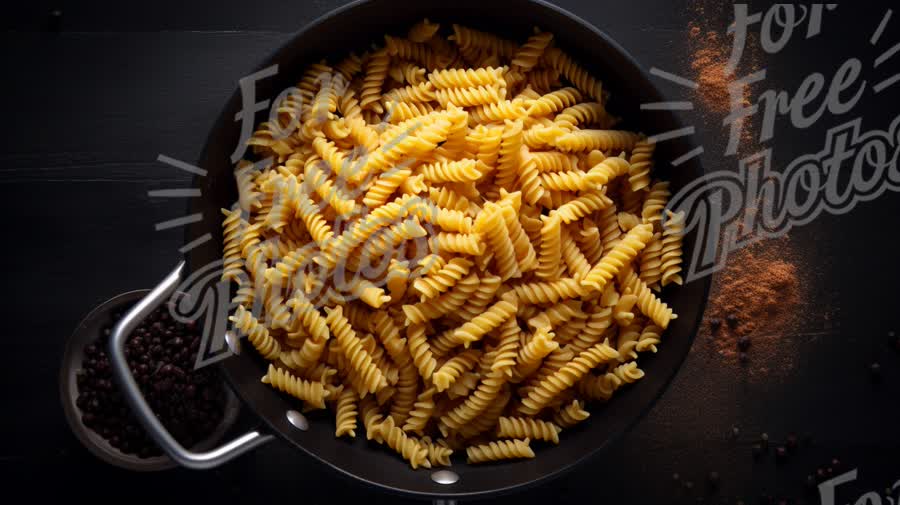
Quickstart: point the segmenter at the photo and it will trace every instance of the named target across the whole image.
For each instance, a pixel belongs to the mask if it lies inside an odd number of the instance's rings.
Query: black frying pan
[[[536,448],[536,459],[485,466],[469,466],[458,461],[451,469],[459,479],[450,485],[437,482],[452,480],[435,478],[433,470],[411,470],[406,462],[382,446],[367,442],[362,434],[352,441],[334,439],[334,416],[311,413],[307,429],[298,429],[286,414],[297,407],[296,402],[259,382],[267,364],[252,351],[226,359],[221,367],[239,397],[257,414],[273,433],[346,476],[381,489],[424,498],[472,498],[516,490],[543,482],[584,462],[636,423],[655,403],[677,371],[692,343],[707,297],[709,278],[682,285],[668,288],[663,296],[679,315],[666,332],[659,353],[640,357],[646,378],[618,393],[608,404],[591,406],[592,418],[563,434],[560,446]],[[623,127],[652,134],[680,128],[679,120],[669,111],[640,111],[640,103],[665,101],[638,63],[605,34],[575,16],[540,0],[491,0],[374,0],[357,2],[322,17],[298,33],[256,70],[278,63],[280,73],[257,84],[257,100],[273,99],[284,89],[297,83],[306,65],[327,57],[331,62],[351,51],[361,52],[373,42],[383,41],[384,33],[403,34],[409,26],[425,17],[445,25],[460,23],[523,41],[536,25],[555,34],[555,42],[598,77],[612,94],[611,111],[625,119]],[[179,276],[198,270],[222,257],[221,208],[228,208],[238,197],[230,157],[240,137],[240,126],[234,119],[241,106],[240,93],[234,93],[213,128],[198,164],[209,173],[194,180],[204,196],[190,206],[190,213],[202,213],[204,219],[187,230],[188,241],[210,232],[215,239],[188,254],[185,267],[173,273],[119,324],[110,345],[115,348],[166,291],[173,291]],[[272,437],[254,431],[215,451],[201,455],[187,453],[165,434],[141,399],[133,396],[130,402],[159,443],[180,463],[197,468],[213,467],[268,440]],[[656,175],[671,181],[673,193],[704,173],[696,159],[671,170],[669,161],[695,148],[687,138],[679,138],[658,145]],[[130,379],[121,349],[113,349],[116,377],[127,387]],[[685,258],[691,258],[694,235],[685,237]],[[257,114],[257,122],[267,119],[267,110]]]

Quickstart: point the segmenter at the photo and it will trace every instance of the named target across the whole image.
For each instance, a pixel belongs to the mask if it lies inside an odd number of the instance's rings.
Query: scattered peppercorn
[[[799,446],[798,436],[794,433],[790,433],[786,439],[785,446],[789,451],[794,452]]]
[[[737,317],[733,314],[728,314],[726,317],[726,324],[732,329],[736,328],[739,322]]]
[[[881,380],[881,365],[877,362],[875,362],[870,365],[870,371],[871,377],[873,381],[877,382]]]
[[[717,333],[720,328],[722,324],[722,323],[721,319],[717,318],[712,318],[709,322],[712,333]]]
[[[738,353],[738,357],[740,364],[744,364],[748,363],[749,359],[749,355],[746,352],[742,351]]]
[[[751,342],[750,338],[746,336],[743,336],[738,339],[737,344],[739,350],[743,351],[747,351],[749,348],[751,344]]]
[[[787,451],[785,447],[783,446],[778,446],[775,451],[776,457],[779,462],[783,462],[786,459],[787,455]]]
[[[752,454],[754,458],[754,459],[758,459],[762,456],[763,452],[762,445],[758,443],[754,443],[752,447]]]
[[[815,475],[811,474],[809,475],[808,475],[805,482],[805,485],[809,491],[817,487],[817,483]]]
[[[208,437],[219,424],[224,414],[225,394],[221,381],[216,380],[212,369],[193,370],[196,355],[185,351],[196,341],[199,346],[200,335],[183,324],[170,320],[167,306],[162,306],[146,318],[131,334],[125,345],[125,353],[128,364],[142,393],[156,415],[180,444],[188,448]],[[76,375],[78,394],[76,405],[81,411],[83,425],[97,433],[122,452],[144,458],[161,455],[161,451],[133,415],[113,380],[110,364],[106,351],[112,324],[104,327],[96,342],[85,346],[82,368]]]
[[[834,457],[831,461],[831,467],[834,469],[839,469],[841,466],[841,462],[838,458]]]

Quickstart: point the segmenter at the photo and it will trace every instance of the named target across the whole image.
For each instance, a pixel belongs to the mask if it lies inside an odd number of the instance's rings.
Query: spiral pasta
[[[629,183],[632,191],[639,191],[646,188],[650,185],[650,172],[652,168],[652,159],[655,148],[655,142],[645,138],[636,142],[629,161],[631,165],[629,169]]]
[[[243,305],[239,305],[236,309],[234,315],[230,316],[229,320],[233,322],[236,329],[237,329],[246,335],[253,346],[264,357],[271,360],[279,356],[281,349],[280,343],[270,335],[268,329],[259,322]]]
[[[577,357],[565,365],[552,375],[538,384],[522,401],[518,411],[525,415],[532,415],[536,414],[551,401],[562,390],[572,386],[582,377],[599,364],[608,362],[618,357],[618,352],[604,342],[579,353]]]
[[[564,52],[558,48],[549,48],[544,55],[550,66],[564,76],[568,81],[573,83],[582,92],[586,94],[595,100],[600,101],[603,99],[602,83],[590,75],[586,70],[576,63]]]
[[[581,285],[598,290],[602,290],[606,283],[616,275],[627,264],[631,262],[652,238],[652,225],[642,224],[632,229],[615,247],[600,260],[581,281]]]
[[[438,392],[446,391],[456,380],[466,372],[472,370],[481,358],[482,352],[476,349],[467,349],[445,362],[432,376],[433,382]]]
[[[682,249],[682,245],[684,230],[684,212],[674,213],[667,211],[667,218],[664,224],[663,237],[661,243],[660,259],[661,263],[659,268],[662,270],[661,279],[662,287],[672,283],[681,285],[683,281],[680,274],[683,253]]]
[[[569,132],[574,131],[575,127],[583,125],[598,126],[602,128],[609,128],[613,126],[615,122],[613,118],[608,114],[605,107],[600,102],[583,102],[563,109],[554,119],[556,125]]]
[[[663,245],[661,233],[655,233],[650,241],[640,255],[639,276],[651,289],[657,289],[662,277],[662,253]]]
[[[494,260],[502,280],[521,277],[521,273],[512,240],[502,217],[502,211],[497,204],[485,205],[484,210],[480,213],[474,224],[474,230],[482,235],[494,254]]]
[[[473,463],[532,456],[531,440],[558,444],[568,428],[588,419],[587,400],[608,401],[617,390],[644,376],[636,361],[660,348],[665,328],[676,316],[657,293],[667,284],[681,284],[685,216],[667,211],[668,184],[654,178],[655,144],[643,133],[615,129],[620,119],[609,113],[601,82],[554,44],[554,35],[536,30],[520,44],[482,31],[424,20],[400,34],[387,34],[381,48],[307,66],[295,87],[274,104],[270,120],[258,125],[250,138],[248,156],[235,166],[238,203],[222,211],[223,279],[234,283],[232,324],[271,365],[262,382],[298,398],[301,411],[327,408],[334,414],[336,437],[361,436],[387,446],[416,469],[450,465],[453,452],[465,450]]]
[[[526,111],[523,100],[518,99],[512,100],[503,100],[493,103],[481,105],[472,109],[469,114],[470,125],[475,125],[494,122],[502,122],[506,120],[514,120],[526,116]]]
[[[363,203],[371,209],[385,204],[390,197],[405,180],[412,174],[411,170],[407,168],[401,169],[392,169],[380,175],[363,197]]]
[[[535,455],[529,444],[529,439],[523,440],[502,440],[491,442],[487,444],[468,447],[467,452],[468,463],[475,464],[510,459],[533,458]]]
[[[355,431],[357,424],[357,405],[358,399],[357,395],[352,389],[346,388],[338,395],[336,406],[336,427],[335,436],[338,437],[346,435],[352,438],[356,436]]]
[[[557,112],[574,105],[581,101],[582,97],[576,88],[563,88],[542,96],[538,99],[533,101],[526,113],[530,116],[545,116]]]
[[[468,274],[470,269],[473,265],[471,261],[465,258],[459,257],[452,259],[442,268],[432,275],[427,276],[417,279],[413,282],[413,288],[425,298],[432,298],[437,296],[451,288],[460,280]]]
[[[360,93],[360,106],[362,110],[373,110],[379,114],[384,111],[380,103],[380,98],[382,87],[387,76],[390,59],[387,49],[381,49],[372,54],[366,67],[366,73]]]
[[[619,130],[578,130],[573,132],[564,134],[555,140],[555,146],[559,149],[566,152],[574,152],[579,151],[584,152],[594,150],[608,151],[612,150],[621,151],[631,151],[640,136],[636,133]]]
[[[645,223],[654,223],[661,220],[663,211],[671,194],[668,188],[668,182],[659,182],[652,185],[644,201],[641,213],[642,218]]]
[[[513,438],[537,440],[541,440],[558,444],[559,438],[560,427],[550,422],[530,418],[516,417],[500,417],[498,423],[497,436],[501,438]]]
[[[637,297],[637,305],[642,313],[648,317],[657,325],[664,329],[666,329],[670,321],[677,317],[669,307],[657,297],[637,275],[632,271],[620,282],[624,289],[630,289]]]
[[[590,413],[584,410],[582,402],[573,399],[572,402],[561,408],[553,415],[553,423],[563,429],[569,428],[581,422],[586,420],[590,417]]]
[[[326,307],[326,322],[331,329],[342,353],[350,363],[352,373],[359,377],[360,383],[366,392],[373,393],[387,386],[387,381],[373,361],[371,355],[362,348],[362,344],[347,320],[343,315],[342,307],[338,306],[332,309]]]
[[[425,179],[432,182],[473,182],[481,178],[482,174],[476,167],[476,160],[470,159],[462,159],[464,160],[438,162],[422,166],[418,169]]]
[[[505,89],[497,86],[477,86],[479,87],[461,88],[449,88],[439,89],[435,91],[436,99],[442,107],[447,107],[451,104],[463,107],[471,107],[494,103],[503,98],[502,90]]]
[[[516,177],[517,169],[521,160],[522,132],[523,124],[521,120],[512,121],[506,120],[501,139],[494,183],[500,186],[507,186],[512,184]]]
[[[522,347],[519,353],[516,366],[512,372],[512,382],[520,382],[533,373],[541,366],[542,360],[552,352],[559,348],[559,344],[553,339],[554,334],[550,332],[548,327],[539,327],[530,341]]]
[[[541,240],[540,253],[538,257],[538,266],[536,273],[539,278],[548,279],[557,277],[557,268],[561,260],[561,226],[562,220],[560,214],[553,213],[549,216],[540,216],[543,224],[540,232]]]
[[[267,373],[261,378],[261,382],[268,384],[279,390],[303,401],[312,407],[321,409],[325,409],[325,400],[329,395],[321,382],[313,382],[299,378],[282,369],[276,367],[270,363]]]

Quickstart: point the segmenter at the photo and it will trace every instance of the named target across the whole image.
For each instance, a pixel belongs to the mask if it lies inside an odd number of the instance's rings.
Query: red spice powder
[[[731,84],[739,80],[744,75],[760,69],[758,47],[753,36],[749,36],[742,57],[741,67],[730,74],[725,73],[732,52],[732,40],[721,27],[711,28],[700,27],[706,10],[701,6],[695,8],[699,20],[690,22],[688,26],[690,59],[689,64],[694,73],[693,79],[699,86],[697,91],[699,100],[709,120],[719,123],[732,111]],[[754,137],[749,119],[745,119],[740,136],[739,152],[744,152],[752,142]],[[741,104],[746,107],[751,104],[752,91],[750,86],[744,86]],[[715,30],[722,30],[722,34]]]
[[[766,374],[772,371],[789,372],[794,365],[790,339],[799,329],[802,322],[802,304],[806,301],[805,283],[801,281],[802,274],[788,239],[780,238],[754,244],[731,253],[726,267],[715,279],[701,331],[702,339],[711,343],[716,353],[728,363],[737,364],[740,360],[740,342],[746,338],[746,367],[752,375]]]

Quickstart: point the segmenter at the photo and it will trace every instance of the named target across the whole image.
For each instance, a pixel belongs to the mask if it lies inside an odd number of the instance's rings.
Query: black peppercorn
[[[870,365],[870,374],[873,381],[877,382],[881,380],[881,365],[877,362],[875,362]]]
[[[737,317],[733,314],[728,314],[725,320],[727,325],[732,329],[736,328],[737,327],[739,322]]]
[[[199,349],[200,336],[197,332],[200,326],[166,322],[168,316],[159,315],[164,309],[158,309],[133,331],[125,346],[126,360],[142,392],[156,415],[182,445],[189,447],[208,437],[222,419],[225,399],[221,384],[211,376],[211,370],[194,370],[187,360],[192,355],[189,345]],[[109,360],[106,355],[103,331],[96,342],[85,346],[81,370],[76,374],[77,396],[75,402],[81,413],[82,423],[124,453],[150,457],[162,454],[138,424],[112,380]]]
[[[762,456],[763,452],[762,444],[756,443],[752,445],[752,454],[754,458],[754,459],[758,459]]]
[[[786,459],[787,455],[787,451],[785,447],[783,446],[778,446],[775,451],[775,453],[777,461],[782,462]]]
[[[712,332],[715,333],[720,329],[722,322],[719,318],[712,318],[709,322]]]
[[[785,442],[785,446],[789,451],[793,451],[797,449],[799,445],[798,436],[794,433],[790,433],[787,437]]]
[[[738,339],[737,344],[739,350],[743,351],[747,351],[749,348],[751,344],[751,342],[750,338],[746,336],[743,336]]]

